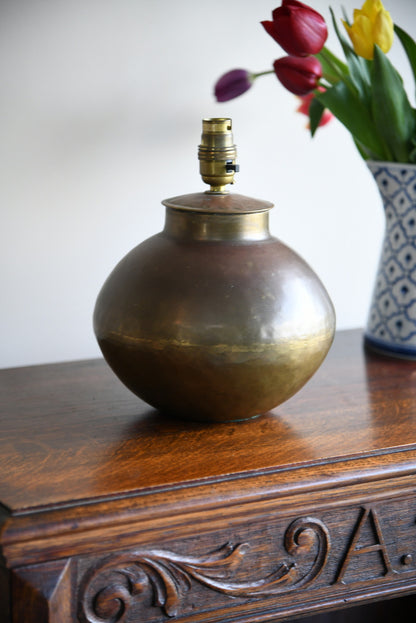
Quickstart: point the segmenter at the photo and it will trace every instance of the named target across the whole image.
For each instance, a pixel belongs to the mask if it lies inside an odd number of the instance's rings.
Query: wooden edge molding
[[[360,483],[344,487],[312,492],[307,495],[301,490],[292,495],[275,497],[263,494],[261,488],[247,498],[231,500],[225,507],[221,495],[217,501],[203,499],[192,504],[185,498],[174,499],[171,506],[164,496],[153,500],[154,504],[147,508],[135,508],[133,504],[130,508],[109,506],[101,509],[92,505],[79,509],[52,511],[46,515],[40,514],[35,517],[30,517],[10,518],[9,529],[3,531],[2,539],[3,553],[9,568],[49,560],[52,556],[58,558],[92,552],[91,544],[96,543],[95,551],[111,548],[112,538],[117,533],[119,548],[127,549],[133,544],[162,541],[167,528],[174,529],[178,538],[185,538],[189,533],[189,522],[197,522],[201,533],[214,531],[223,525],[224,516],[235,525],[245,524],[248,517],[256,518],[272,516],[289,517],[296,511],[299,515],[308,514],[311,509],[337,508],[366,502],[414,497],[414,472],[410,475],[394,477],[387,482],[376,481],[369,487]],[[91,519],[82,515],[93,512]]]

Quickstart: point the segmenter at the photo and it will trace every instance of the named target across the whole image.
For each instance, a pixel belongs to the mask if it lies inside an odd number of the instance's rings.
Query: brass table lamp
[[[295,253],[269,233],[268,220],[271,203],[229,193],[226,189],[238,169],[230,119],[203,119],[203,132],[199,151],[200,169],[203,180],[211,186],[209,191],[165,199],[166,219],[163,231],[140,244],[123,258],[107,279],[98,297],[94,314],[94,328],[99,345],[108,364],[127,387],[150,405],[177,417],[207,421],[226,421],[247,419],[270,410],[286,400],[301,388],[320,366],[331,345],[335,328],[334,310],[325,288],[310,267]]]

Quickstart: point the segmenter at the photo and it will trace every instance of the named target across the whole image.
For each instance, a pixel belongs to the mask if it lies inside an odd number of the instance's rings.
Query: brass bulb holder
[[[232,126],[232,122],[230,118],[211,118],[202,120],[202,129],[201,144],[199,145],[198,156],[200,163],[200,173],[204,182],[210,185],[210,193],[227,193],[226,185],[234,183],[234,174],[240,169],[236,163],[237,151],[236,146],[233,141]]]

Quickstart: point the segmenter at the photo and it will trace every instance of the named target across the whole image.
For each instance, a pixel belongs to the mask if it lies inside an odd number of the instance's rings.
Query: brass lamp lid
[[[274,206],[271,202],[255,199],[237,194],[232,194],[226,189],[226,185],[234,183],[234,174],[240,169],[236,162],[237,150],[233,142],[232,127],[232,122],[230,118],[211,118],[202,120],[202,134],[198,154],[201,176],[204,182],[210,185],[209,191],[184,195],[163,200],[162,204],[169,208],[219,214],[244,214],[256,212],[264,212],[269,210]]]

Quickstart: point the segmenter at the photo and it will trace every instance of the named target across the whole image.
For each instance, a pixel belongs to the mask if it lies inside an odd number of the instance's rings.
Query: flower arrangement
[[[288,55],[274,61],[273,69],[255,74],[243,69],[230,70],[218,80],[215,86],[216,101],[227,101],[240,95],[249,89],[258,77],[274,73],[284,87],[302,99],[298,110],[309,115],[311,136],[334,115],[350,132],[361,155],[365,159],[406,163],[416,163],[416,111],[410,103],[401,77],[387,56],[396,33],[404,49],[416,81],[416,43],[408,34],[394,23],[380,0],[366,0],[361,9],[354,10],[352,22],[345,14],[340,28],[331,9],[332,22],[346,60],[341,60],[325,46],[328,34],[327,26],[323,16],[312,8],[296,0],[283,0],[281,6],[272,11],[272,20],[260,22],[266,31]]]

